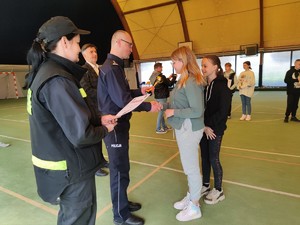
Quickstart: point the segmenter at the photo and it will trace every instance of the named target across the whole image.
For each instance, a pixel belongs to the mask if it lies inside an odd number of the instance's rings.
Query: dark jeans
[[[219,157],[221,144],[223,136],[218,136],[213,140],[207,139],[205,132],[200,142],[201,155],[202,159],[202,163],[203,183],[207,185],[210,181],[210,176],[211,168],[212,166],[214,177],[214,187],[219,190],[222,189],[222,184],[223,172]]]
[[[57,225],[95,225],[96,216],[97,210],[96,191],[95,180],[95,176],[92,176],[86,180],[73,184],[69,185],[63,192],[60,196],[60,202],[59,200],[60,209],[58,215]]]
[[[228,116],[231,116],[232,104],[233,93],[231,93],[231,98],[228,112]]]
[[[288,94],[287,97],[287,106],[285,116],[288,117],[291,113],[292,117],[294,117],[296,116],[296,114],[298,107],[299,97],[300,95],[298,94]]]

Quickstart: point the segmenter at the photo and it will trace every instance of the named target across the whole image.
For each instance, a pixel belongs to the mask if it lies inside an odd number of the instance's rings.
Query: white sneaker
[[[6,144],[2,142],[0,142],[0,147],[6,147],[10,146],[10,144]]]
[[[210,186],[207,187],[203,185],[201,189],[201,196],[199,197],[206,196],[210,191]]]
[[[246,115],[245,114],[241,114],[243,115],[240,117],[240,120],[245,120],[246,119]]]
[[[219,202],[224,200],[225,198],[225,194],[224,196],[223,190],[221,191],[216,190],[218,189],[213,188],[208,194],[205,198],[204,201],[207,204],[215,204]]]
[[[192,203],[194,202],[190,201],[189,201],[188,205],[181,211],[176,215],[176,219],[179,221],[185,222],[183,221],[188,221],[196,219],[201,218],[202,214],[201,213],[200,207]]]
[[[175,203],[174,204],[173,206],[175,209],[182,210],[187,207],[190,201],[190,194],[188,191],[187,194],[182,200]]]
[[[251,115],[247,115],[245,120],[248,121],[252,120],[251,119]]]

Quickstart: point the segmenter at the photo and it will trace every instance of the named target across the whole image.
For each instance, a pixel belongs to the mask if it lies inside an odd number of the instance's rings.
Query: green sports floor
[[[160,135],[155,133],[156,113],[134,113],[131,122],[130,148],[131,170],[131,182],[128,190],[130,201],[142,202],[143,208],[135,214],[145,218],[147,225],[175,225],[179,224],[200,225],[289,225],[300,224],[300,123],[295,122],[283,123],[286,101],[286,93],[279,91],[270,92],[264,91],[256,91],[252,101],[252,121],[238,121],[241,114],[241,106],[239,97],[236,92],[233,99],[232,118],[227,122],[228,127],[223,140],[221,151],[221,160],[224,172],[223,188],[226,196],[225,200],[215,205],[206,205],[201,199],[202,218],[189,222],[178,222],[175,218],[177,211],[173,207],[174,202],[181,199],[187,192],[187,181],[182,169],[176,143],[172,131]],[[31,154],[28,118],[26,111],[26,98],[20,99],[0,100],[0,141],[11,144],[8,148],[0,148],[0,225],[56,225],[58,207],[44,202],[37,195],[35,182],[31,160]],[[112,214],[110,200],[109,177],[97,177],[98,211],[96,225],[112,225]],[[297,116],[300,116],[300,108]]]

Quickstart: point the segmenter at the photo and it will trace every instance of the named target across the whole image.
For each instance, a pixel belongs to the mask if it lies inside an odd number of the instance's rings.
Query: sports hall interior
[[[283,123],[286,106],[286,95],[284,77],[286,72],[300,56],[300,32],[298,32],[300,13],[300,0],[257,0],[241,1],[215,0],[211,1],[195,0],[104,0],[110,2],[123,26],[132,36],[134,45],[131,59],[125,71],[131,87],[136,88],[140,85],[147,85],[154,63],[158,61],[163,63],[163,73],[167,75],[173,72],[170,62],[170,53],[179,46],[186,45],[192,48],[200,65],[202,57],[208,54],[215,54],[219,56],[223,65],[227,62],[231,63],[237,75],[243,70],[242,63],[250,60],[255,75],[256,87],[252,102],[252,121],[240,121],[241,111],[241,102],[238,91],[234,93],[232,105],[232,117],[228,121],[222,144],[220,157],[224,172],[223,189],[226,196],[225,200],[215,205],[208,205],[201,199],[202,218],[186,224],[265,225],[299,224],[300,194],[300,146],[300,123],[295,122]],[[37,193],[31,158],[31,148],[28,115],[26,111],[26,92],[21,89],[29,66],[4,63],[0,62],[0,141],[11,145],[5,148],[0,148],[0,225],[56,225],[58,207],[42,201]],[[131,180],[128,190],[130,200],[142,203],[142,209],[135,214],[144,217],[147,225],[159,225],[184,224],[175,219],[177,212],[172,204],[187,193],[187,181],[181,165],[178,149],[173,131],[169,131],[165,134],[155,134],[157,113],[134,112],[131,120],[130,143]],[[96,225],[112,225],[112,215],[109,185],[109,176],[96,178],[98,207]],[[13,74],[18,85],[7,78]],[[154,100],[152,95],[147,101]],[[104,147],[105,158],[107,153]]]

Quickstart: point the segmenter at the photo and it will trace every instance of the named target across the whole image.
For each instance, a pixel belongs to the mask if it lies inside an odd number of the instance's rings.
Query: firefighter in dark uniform
[[[68,17],[57,16],[52,18],[42,25],[27,55],[28,64],[33,65],[27,77],[25,87],[28,91],[27,102],[27,109],[29,116],[32,151],[32,159],[36,180],[38,193],[43,200],[52,204],[60,204],[57,225],[95,225],[97,205],[96,200],[95,173],[100,167],[100,140],[114,128],[113,117],[109,116],[101,118],[103,126],[95,110],[90,105],[89,100],[79,82],[86,70],[75,63],[79,60],[78,56],[80,51],[79,43],[81,34],[89,34],[89,31],[78,29]]]
[[[144,224],[144,220],[130,213],[141,208],[141,204],[129,202],[127,196],[127,188],[129,184],[129,172],[130,168],[128,151],[129,149],[129,139],[130,119],[133,113],[128,113],[118,119],[118,124],[115,126],[114,131],[107,135],[104,139],[105,144],[108,151],[110,175],[110,185],[113,208],[114,222],[117,225],[140,225]],[[100,70],[100,73],[98,81],[98,104],[103,115],[109,114],[116,115],[125,105],[131,101],[133,97],[139,96],[145,94],[146,88],[131,90],[125,76],[123,59],[128,59],[132,51],[132,40],[129,34],[125,31],[119,30],[114,33],[111,42],[111,50]],[[149,111],[156,112],[161,109],[161,105],[154,101],[152,102],[144,102],[134,110],[137,111]]]

